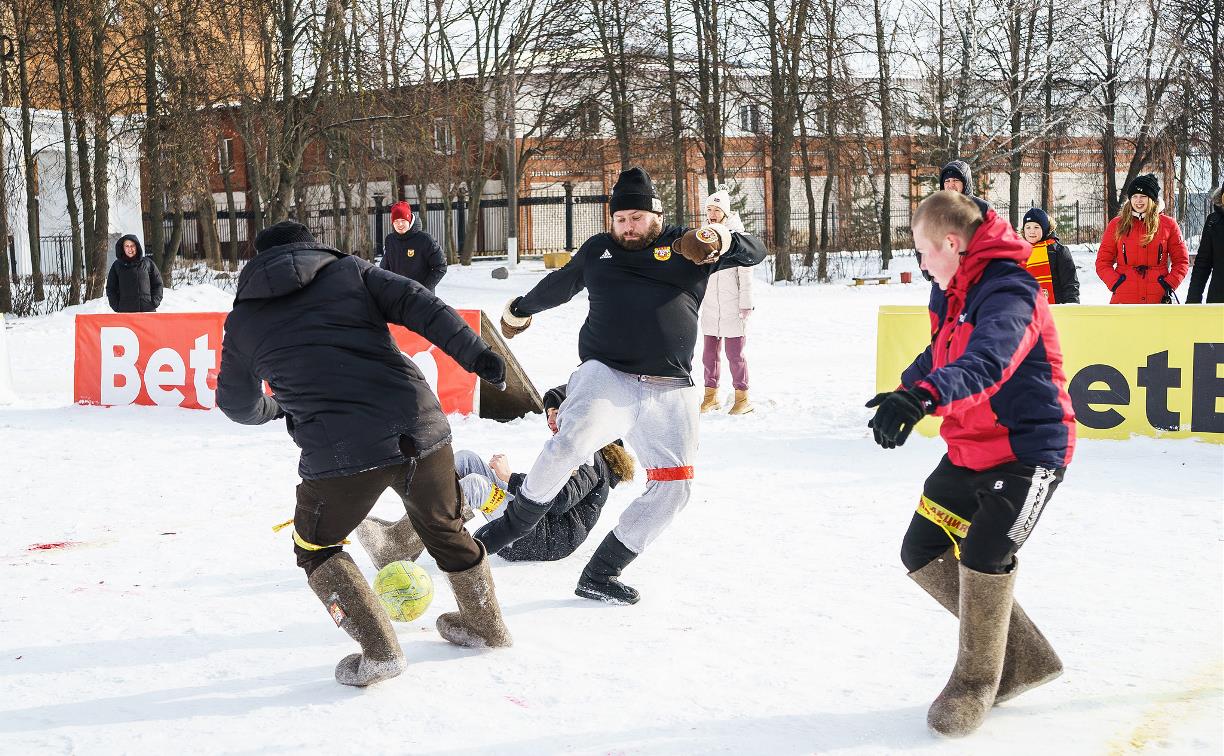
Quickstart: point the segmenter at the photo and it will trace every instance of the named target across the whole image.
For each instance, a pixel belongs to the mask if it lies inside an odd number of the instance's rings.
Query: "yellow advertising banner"
[[[1058,328],[1070,395],[1077,418],[1079,437],[1125,439],[1134,434],[1165,438],[1196,438],[1224,444],[1224,305],[1096,305],[1052,305],[1051,309]],[[898,387],[901,373],[930,342],[930,318],[925,306],[882,306],[878,313],[876,391],[888,391]],[[939,420],[927,417],[916,428],[926,436],[936,435]]]

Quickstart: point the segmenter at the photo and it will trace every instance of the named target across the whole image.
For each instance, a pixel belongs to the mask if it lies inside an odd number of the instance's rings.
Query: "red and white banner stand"
[[[220,365],[225,313],[146,313],[81,315],[76,316],[74,383],[74,399],[77,403],[110,406],[134,404],[209,409],[216,407],[216,378]],[[476,407],[476,376],[463,370],[454,360],[424,338],[398,325],[390,328],[398,347],[418,365],[439,397],[445,413],[470,414]],[[462,310],[458,312],[475,331],[480,327],[480,310]]]

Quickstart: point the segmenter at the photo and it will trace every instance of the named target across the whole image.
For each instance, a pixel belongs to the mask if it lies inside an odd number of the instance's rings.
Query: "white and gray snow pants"
[[[668,525],[690,499],[693,477],[693,462],[697,452],[699,405],[695,389],[688,380],[635,375],[619,371],[589,359],[572,374],[558,416],[559,431],[545,445],[524,481],[520,495],[534,502],[551,502],[578,466],[592,461],[595,452],[617,439],[623,439],[632,449],[648,476],[645,491],[626,508],[613,532],[623,545],[639,555]]]

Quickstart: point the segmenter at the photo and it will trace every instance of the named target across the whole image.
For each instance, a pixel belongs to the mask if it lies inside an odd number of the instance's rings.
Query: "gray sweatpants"
[[[455,454],[455,467],[465,501],[474,511],[483,514],[488,522],[504,514],[507,504],[514,498],[506,490],[505,486],[488,465],[478,454],[469,450],[461,450]]]
[[[525,479],[521,489],[522,496],[535,502],[549,502],[561,490],[574,468],[592,461],[595,452],[618,438],[626,441],[647,473],[646,490],[626,508],[613,532],[619,541],[635,553],[641,553],[686,505],[691,495],[693,473],[692,466],[697,447],[698,410],[697,389],[683,381],[624,373],[589,359],[572,374],[558,416],[559,431],[545,445]]]

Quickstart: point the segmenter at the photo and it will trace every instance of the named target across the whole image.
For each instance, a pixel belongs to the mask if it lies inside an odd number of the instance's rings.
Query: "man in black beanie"
[[[306,571],[309,584],[334,619],[362,648],[339,662],[334,675],[343,684],[363,686],[399,675],[406,663],[387,614],[342,544],[386,489],[392,488],[403,500],[410,520],[437,564],[449,576],[460,611],[439,616],[437,629],[445,639],[462,646],[509,646],[511,640],[500,613],[485,551],[463,528],[448,421],[422,373],[397,347],[386,325],[396,322],[427,338],[467,370],[504,389],[505,364],[453,310],[418,283],[318,243],[304,226],[287,220],[265,229],[256,238],[257,255],[241,271],[233,309],[226,320],[216,404],[234,422],[255,425],[282,417],[301,452],[293,537],[298,565]],[[264,395],[261,381],[267,381],[275,396]]]
[[[691,497],[699,402],[690,373],[698,326],[698,309],[711,274],[722,267],[757,265],[767,252],[759,239],[713,223],[695,229],[663,224],[663,207],[646,172],[638,167],[622,172],[610,197],[611,231],[590,237],[566,266],[544,277],[530,292],[508,303],[502,317],[502,331],[509,339],[529,327],[533,315],[566,303],[584,288],[588,291],[590,310],[579,336],[580,367],[571,375],[558,418],[558,432],[548,441],[523,482],[517,500],[521,516],[540,520],[575,468],[591,460],[594,452],[623,437],[648,473],[643,494],[628,506],[615,529],[602,542],[583,571],[576,590],[578,596],[622,604],[638,602],[638,591],[619,582],[620,572],[664,530]]]

